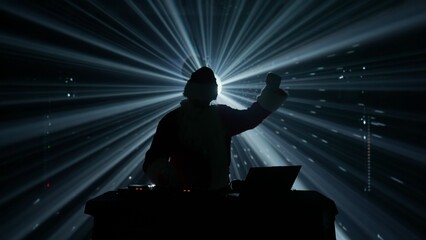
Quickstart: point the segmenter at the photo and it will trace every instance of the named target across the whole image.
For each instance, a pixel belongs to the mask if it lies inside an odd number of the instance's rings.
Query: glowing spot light
[[[217,87],[218,85],[217,89],[218,95],[220,95],[222,91],[222,80],[216,75],[215,74],[216,79]]]

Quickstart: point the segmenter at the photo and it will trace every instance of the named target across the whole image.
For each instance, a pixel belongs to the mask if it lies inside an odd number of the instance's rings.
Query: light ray
[[[423,239],[423,223],[426,217],[421,210],[425,199],[423,182],[425,166],[425,110],[420,100],[425,90],[426,51],[423,39],[426,20],[426,4],[420,1],[385,1],[376,3],[352,1],[197,1],[127,1],[122,2],[108,1],[18,2],[8,1],[0,5],[3,22],[0,31],[0,48],[2,60],[0,137],[1,159],[0,190],[0,209],[4,217],[0,221],[0,235],[6,239],[75,239],[88,234],[91,222],[83,212],[85,201],[105,192],[136,183],[146,183],[146,178],[141,167],[157,124],[160,118],[180,104],[184,85],[191,72],[204,64],[212,68],[222,88],[216,102],[243,110],[254,102],[264,86],[267,72],[275,72],[283,77],[281,87],[289,92],[287,101],[258,127],[234,137],[232,144],[231,179],[243,179],[251,166],[298,165],[304,166],[293,188],[319,191],[335,200],[339,211],[336,220],[336,239]]]

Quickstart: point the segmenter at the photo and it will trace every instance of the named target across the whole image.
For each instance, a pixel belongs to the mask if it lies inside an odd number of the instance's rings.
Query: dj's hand
[[[269,72],[266,77],[266,86],[262,89],[261,94],[257,96],[257,102],[265,109],[272,112],[277,110],[284,102],[287,98],[288,97],[288,93],[282,89],[280,87],[281,81],[281,77],[275,73]]]
[[[278,75],[274,73],[270,72],[269,72],[266,78],[266,86],[271,89],[278,89],[280,86],[281,80],[281,76]]]

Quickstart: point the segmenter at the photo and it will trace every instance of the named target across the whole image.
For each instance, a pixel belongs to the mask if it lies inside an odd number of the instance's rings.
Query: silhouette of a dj
[[[182,100],[179,107],[166,114],[159,122],[149,150],[146,153],[143,169],[152,183],[161,188],[181,190],[186,189],[205,191],[219,191],[228,189],[230,183],[231,137],[256,127],[266,118],[280,107],[289,94],[280,88],[281,77],[273,73],[268,73],[266,77],[266,85],[253,103],[246,109],[241,110],[232,108],[226,105],[212,103],[218,96],[216,78],[212,69],[208,67],[202,67],[192,73],[187,82],[183,94],[187,98]]]

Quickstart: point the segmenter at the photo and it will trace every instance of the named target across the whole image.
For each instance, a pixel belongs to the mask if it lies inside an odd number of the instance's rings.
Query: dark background
[[[426,121],[424,95],[426,89],[425,2],[419,1],[185,1],[2,1],[0,8],[1,17],[0,142],[0,239],[85,239],[90,237],[92,219],[82,211],[86,201],[105,192],[136,183],[146,183],[141,167],[154,130],[160,118],[179,103],[186,77],[182,75],[182,63],[195,53],[201,62],[192,64],[194,69],[204,63],[210,65],[222,80],[223,94],[217,100],[228,104],[231,99],[247,107],[261,90],[267,71],[274,71],[283,77],[282,87],[289,91],[290,96],[284,105],[258,128],[235,138],[233,142],[232,179],[243,179],[250,166],[299,164],[303,167],[294,188],[317,190],[335,201],[339,211],[336,221],[337,239],[423,239],[425,235],[425,189],[424,185]]]

